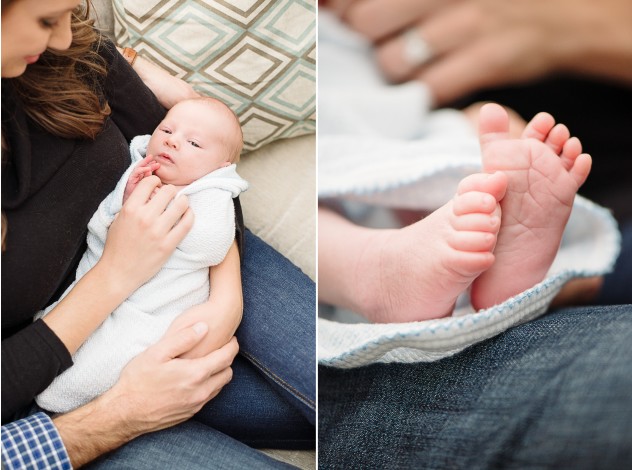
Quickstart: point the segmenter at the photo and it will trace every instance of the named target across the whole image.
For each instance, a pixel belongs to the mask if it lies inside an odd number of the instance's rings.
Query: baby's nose
[[[178,145],[177,142],[177,140],[172,136],[170,136],[165,139],[165,143],[168,147],[176,149]]]

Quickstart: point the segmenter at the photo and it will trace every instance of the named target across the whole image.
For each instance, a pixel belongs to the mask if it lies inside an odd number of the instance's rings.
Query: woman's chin
[[[28,64],[24,62],[22,63],[2,64],[2,72],[1,74],[2,78],[15,78],[22,75],[26,70]]]

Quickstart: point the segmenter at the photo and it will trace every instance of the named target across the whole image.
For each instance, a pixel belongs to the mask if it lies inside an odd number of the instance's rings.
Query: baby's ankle
[[[376,322],[387,322],[389,315],[389,294],[390,288],[389,279],[395,274],[390,267],[394,265],[392,256],[398,256],[392,248],[392,238],[398,230],[375,230],[361,243],[365,244],[363,252],[357,264],[354,282],[354,291],[352,295],[356,311],[371,321]]]

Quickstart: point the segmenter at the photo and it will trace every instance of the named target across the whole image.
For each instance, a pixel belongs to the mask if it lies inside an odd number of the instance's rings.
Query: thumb
[[[155,344],[155,352],[162,358],[166,360],[174,359],[192,349],[205,337],[208,331],[208,325],[203,322],[199,322],[191,326],[165,335],[159,342]]]

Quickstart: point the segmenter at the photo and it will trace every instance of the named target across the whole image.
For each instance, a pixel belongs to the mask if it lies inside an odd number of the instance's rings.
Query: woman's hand
[[[171,75],[166,71],[147,60],[142,57],[138,56],[133,67],[148,88],[152,91],[159,101],[165,108],[169,109],[182,100],[187,99],[196,98],[200,96],[197,92],[195,92],[191,85],[180,79]]]
[[[158,177],[150,176],[142,179],[123,207],[109,229],[103,255],[95,267],[115,290],[120,289],[127,293],[126,297],[154,275],[166,261],[193,225],[193,213],[188,207],[188,199],[184,196],[173,199],[178,189],[171,185],[162,186]]]
[[[211,399],[215,397],[232,378],[231,364],[238,351],[238,344],[235,338],[218,350],[198,359],[183,359],[179,357],[196,346],[207,335],[208,329],[203,323],[164,336],[161,340],[133,359],[123,370],[119,380],[112,389],[88,404],[71,412],[54,418],[55,425],[59,431],[74,467],[78,467],[142,434],[166,428],[184,421],[189,418]]]
[[[444,104],[481,89],[523,82],[560,71],[589,74],[632,83],[632,67],[621,66],[632,62],[632,29],[629,22],[632,17],[632,3],[627,0],[605,0],[601,2],[590,0],[364,0],[336,0],[328,2],[355,29],[375,41],[378,61],[386,76],[395,81],[418,79],[427,83],[434,93],[437,104]],[[425,41],[432,56],[428,62],[416,64],[403,52],[410,42],[404,32],[410,29]]]

